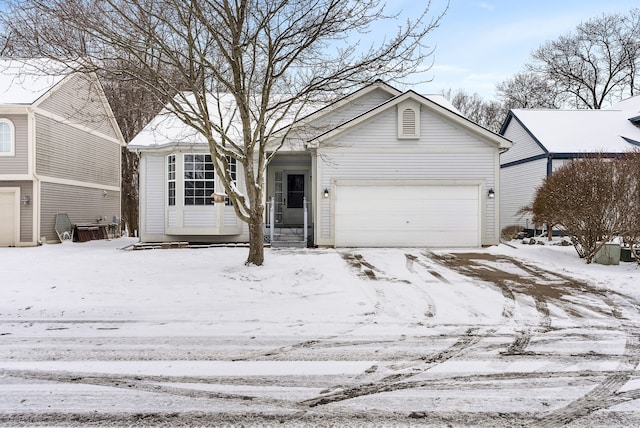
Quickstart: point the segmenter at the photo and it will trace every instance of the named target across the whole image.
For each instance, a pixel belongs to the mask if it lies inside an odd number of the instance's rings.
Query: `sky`
[[[426,37],[426,44],[436,49],[431,68],[418,74],[413,80],[420,83],[404,87],[396,84],[399,89],[413,89],[422,93],[438,94],[449,89],[462,89],[471,94],[477,93],[487,100],[495,97],[495,85],[521,71],[530,57],[530,53],[546,41],[552,40],[575,29],[578,24],[603,14],[625,13],[634,8],[640,8],[639,0],[430,0],[431,16],[439,14],[449,6],[440,26]],[[386,0],[386,12],[399,15],[398,25],[408,18],[416,18],[429,0]],[[382,36],[376,30],[374,37]],[[4,1],[0,0],[0,10]]]
[[[422,93],[439,93],[448,89],[463,89],[470,94],[477,93],[487,100],[495,97],[495,85],[521,71],[530,57],[530,53],[546,41],[553,40],[575,29],[578,24],[603,14],[625,13],[634,8],[640,8],[640,3],[636,0],[538,0],[534,1],[512,0],[450,0],[450,5],[439,27],[427,36],[426,43],[436,48],[433,67],[417,76],[417,80],[432,80],[428,83],[422,83],[412,88]],[[388,0],[388,11],[401,11],[402,18],[415,17],[428,0]],[[443,10],[448,0],[431,0],[431,9],[434,14]]]

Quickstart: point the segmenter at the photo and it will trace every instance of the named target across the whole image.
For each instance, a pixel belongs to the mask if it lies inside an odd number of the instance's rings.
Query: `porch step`
[[[274,240],[271,244],[272,249],[273,248],[305,248],[307,247],[307,243],[303,241],[282,241]]]
[[[291,226],[289,227],[278,227],[274,229],[273,239],[270,243],[273,248],[307,248],[307,242],[304,237],[304,227]],[[270,236],[270,231],[269,227],[265,227],[265,237],[268,242]],[[313,232],[311,226],[308,230],[308,236],[312,236]]]

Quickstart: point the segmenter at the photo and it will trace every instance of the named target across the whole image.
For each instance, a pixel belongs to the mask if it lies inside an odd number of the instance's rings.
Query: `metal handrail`
[[[266,223],[268,223],[270,228],[269,234],[270,242],[274,242],[275,224],[275,213],[276,203],[273,196],[266,202],[267,208],[268,218]],[[308,242],[308,228],[309,224],[308,213],[309,212],[308,207],[312,202],[308,202],[306,197],[303,197],[303,232],[304,242]]]

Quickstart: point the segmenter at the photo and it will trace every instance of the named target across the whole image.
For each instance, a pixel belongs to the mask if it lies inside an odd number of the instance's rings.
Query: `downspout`
[[[28,171],[32,178],[32,242],[35,244],[42,244],[41,237],[41,226],[40,222],[41,212],[41,178],[37,175],[36,138],[36,122],[34,109],[30,106],[27,109],[28,132],[27,143],[29,152],[28,165]]]

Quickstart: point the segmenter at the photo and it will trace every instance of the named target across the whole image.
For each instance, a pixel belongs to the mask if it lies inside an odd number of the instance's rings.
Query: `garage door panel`
[[[14,246],[16,243],[16,217],[15,212],[16,208],[15,203],[15,193],[11,192],[0,192],[0,246]]]
[[[479,246],[479,190],[477,186],[357,186],[337,186],[335,204],[335,245],[340,246]]]

